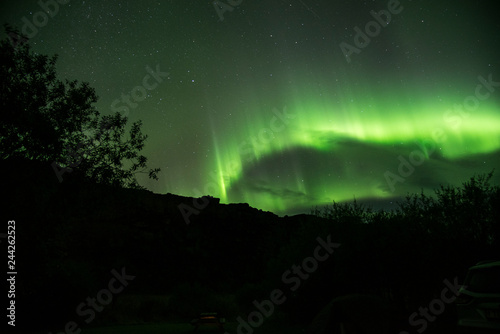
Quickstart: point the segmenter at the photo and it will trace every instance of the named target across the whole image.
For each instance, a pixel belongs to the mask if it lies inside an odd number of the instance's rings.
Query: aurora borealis
[[[193,196],[209,195],[221,198],[222,203],[246,202],[254,207],[282,215],[309,211],[312,207],[355,199],[378,207],[393,208],[395,201],[408,193],[431,192],[441,184],[460,184],[475,174],[489,172],[500,165],[500,26],[493,1],[399,1],[400,10],[362,49],[347,60],[340,46],[342,42],[354,45],[357,32],[376,19],[371,13],[387,9],[391,1],[329,1],[325,0],[261,1],[218,1],[233,8],[223,12],[223,20],[211,1],[152,1],[134,2],[112,1],[42,1],[49,9],[47,22],[34,30],[27,26],[25,32],[31,32],[30,43],[36,52],[59,55],[57,67],[60,78],[90,82],[100,99],[96,107],[105,115],[119,110],[133,121],[143,119],[143,132],[149,136],[144,152],[151,167],[161,167],[160,181],[142,179],[141,183],[154,192]],[[1,21],[22,28],[43,9],[36,0],[1,4]],[[150,72],[156,69],[169,74],[156,81]],[[128,94],[132,100],[129,105],[122,97]],[[499,183],[498,169],[492,181]]]

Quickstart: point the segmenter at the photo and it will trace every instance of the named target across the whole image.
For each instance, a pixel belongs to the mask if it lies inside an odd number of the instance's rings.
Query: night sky
[[[395,201],[409,193],[430,193],[441,184],[459,185],[475,174],[489,172],[500,165],[500,24],[494,1],[361,1],[303,0],[281,1],[257,0],[221,0],[219,12],[211,1],[75,1],[64,4],[48,1],[45,13],[37,1],[3,1],[1,7],[1,21],[23,29],[34,51],[47,55],[58,54],[57,70],[61,79],[88,81],[100,98],[96,106],[103,115],[118,112],[129,117],[129,124],[139,119],[143,120],[143,132],[149,136],[144,152],[151,168],[160,167],[159,182],[142,177],[139,182],[154,192],[193,196],[209,195],[221,198],[222,203],[246,202],[254,207],[282,215],[309,212],[311,207],[356,199],[376,207],[395,208]],[[500,181],[500,171],[496,169],[495,184]]]

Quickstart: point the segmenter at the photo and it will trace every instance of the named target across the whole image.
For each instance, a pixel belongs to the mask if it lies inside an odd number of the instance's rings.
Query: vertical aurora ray
[[[223,173],[222,172],[222,164],[217,141],[215,134],[216,133],[212,133],[213,135],[213,144],[215,152],[217,163],[216,170],[215,179],[217,183],[218,189],[220,192],[220,199],[225,202],[227,199],[226,187]]]

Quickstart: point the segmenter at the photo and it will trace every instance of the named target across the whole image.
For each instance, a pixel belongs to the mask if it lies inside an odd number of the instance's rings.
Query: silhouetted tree
[[[33,52],[30,47],[28,39],[6,24],[5,31],[8,37],[0,41],[0,77],[1,89],[0,96],[2,113],[0,113],[0,152],[2,160],[17,157],[51,163],[60,181],[65,173],[71,173],[75,168],[88,179],[100,183],[136,188],[140,188],[135,178],[137,173],[146,173],[147,158],[139,153],[143,148],[147,136],[141,133],[141,120],[133,123],[127,137],[125,135],[126,118],[117,113],[109,116],[101,116],[94,106],[98,99],[94,89],[85,82],[58,80],[56,76],[56,55],[51,57]],[[155,179],[160,169],[149,169],[149,177]]]
[[[432,194],[409,194],[399,205],[399,209],[389,212],[381,211],[377,212],[364,208],[356,203],[336,203],[322,210],[314,209],[312,214],[331,221],[332,230],[335,225],[339,233],[333,233],[342,246],[337,253],[337,273],[329,280],[337,280],[344,291],[351,287],[352,292],[365,292],[367,285],[374,291],[380,291],[395,301],[398,305],[412,309],[434,297],[433,294],[439,293],[444,278],[462,277],[468,267],[481,260],[498,258],[500,246],[500,186],[491,184],[493,172],[485,175],[475,175],[460,186],[442,185]],[[369,277],[369,283],[363,281],[363,277]],[[312,230],[315,226],[308,226],[308,230]],[[328,290],[324,289],[318,295]]]

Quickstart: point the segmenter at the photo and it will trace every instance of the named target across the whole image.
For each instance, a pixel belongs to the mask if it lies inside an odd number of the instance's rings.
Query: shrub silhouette
[[[85,82],[81,83],[75,80],[63,82],[56,77],[56,55],[51,57],[35,53],[31,49],[27,37],[14,38],[21,35],[14,29],[5,24],[5,30],[8,36],[0,42],[0,76],[2,113],[0,113],[0,153],[3,159],[18,157],[51,163],[60,181],[75,169],[86,178],[94,182],[134,188],[140,188],[135,178],[137,173],[146,173],[147,158],[139,153],[143,148],[147,136],[141,133],[141,120],[132,124],[127,138],[125,138],[125,126],[128,120],[118,113],[103,117],[94,105],[97,101],[96,91]],[[160,169],[149,169],[149,177],[156,179]]]

